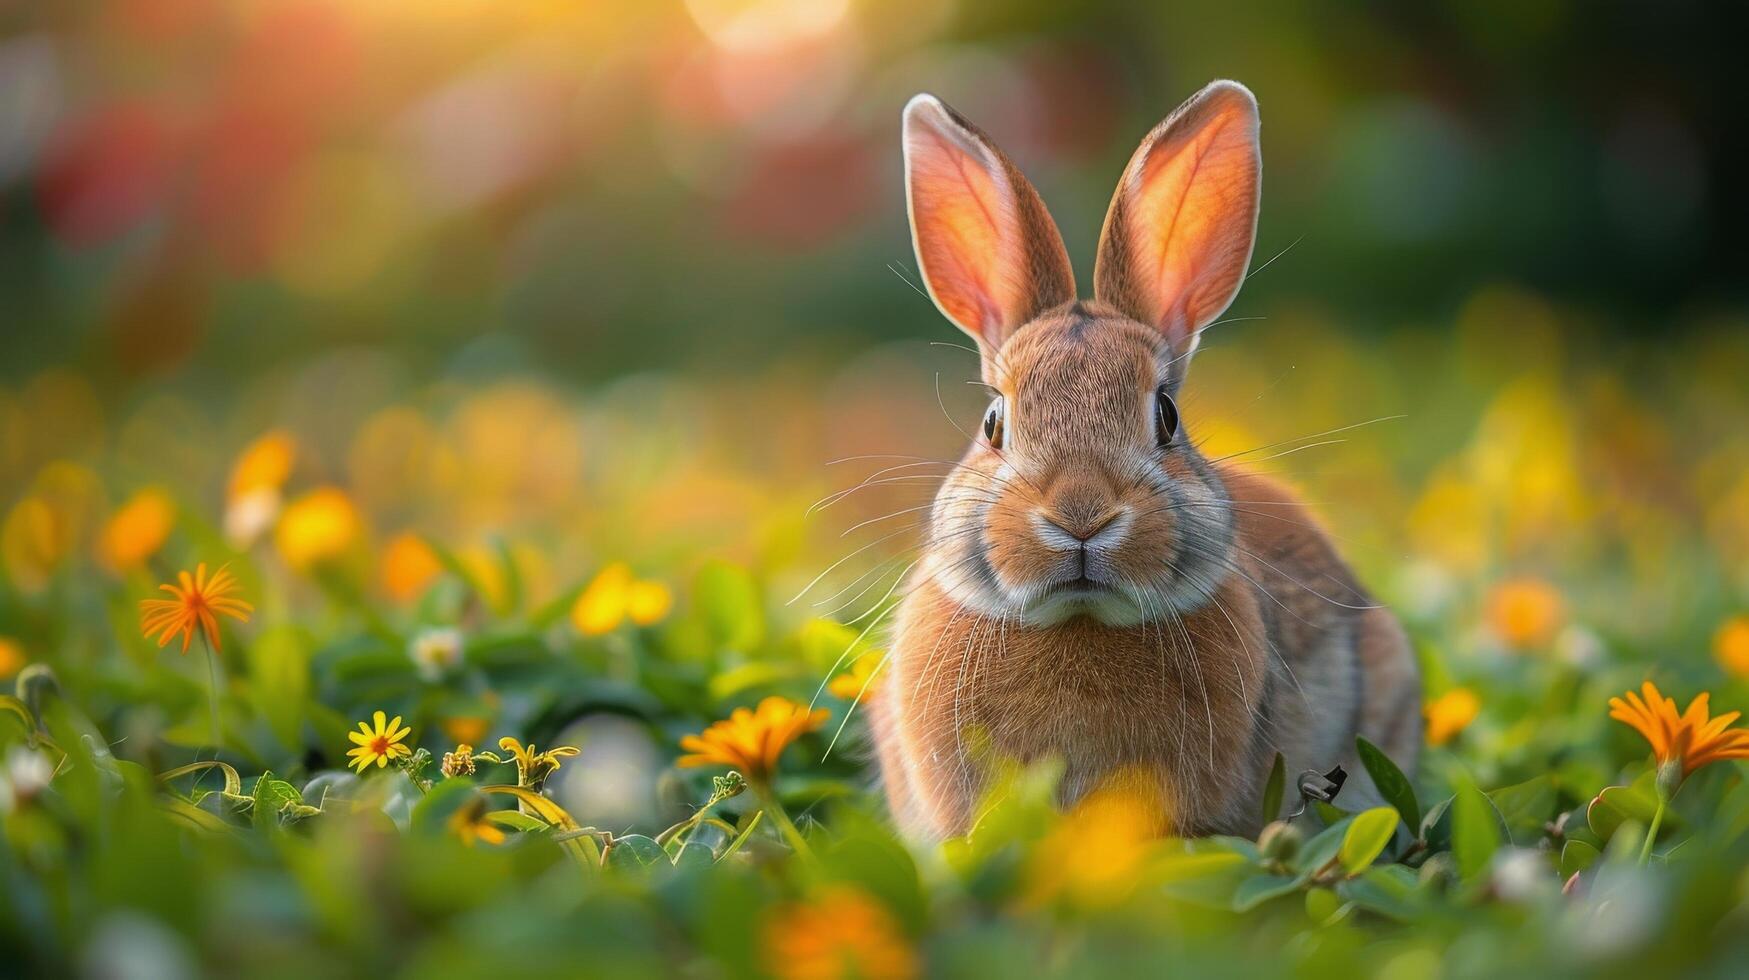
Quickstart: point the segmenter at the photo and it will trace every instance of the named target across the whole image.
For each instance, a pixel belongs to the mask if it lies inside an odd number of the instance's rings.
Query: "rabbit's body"
[[[943,837],[968,830],[995,760],[1058,758],[1065,767],[1058,797],[1066,804],[1111,780],[1141,778],[1160,807],[1161,830],[1196,833],[1255,831],[1263,782],[1278,750],[1292,772],[1344,764],[1357,779],[1344,802],[1370,793],[1353,759],[1355,734],[1363,734],[1411,769],[1419,737],[1418,679],[1405,636],[1390,615],[1369,600],[1306,510],[1279,484],[1204,458],[1180,426],[1174,402],[1198,334],[1230,302],[1249,258],[1256,206],[1255,104],[1241,87],[1218,82],[1185,105],[1144,142],[1118,190],[1101,242],[1096,301],[1077,301],[1065,251],[1035,192],[983,135],[937,101],[920,96],[906,111],[906,150],[914,234],[931,297],[981,345],[984,381],[997,392],[983,434],[944,482],[931,515],[931,531],[895,623],[890,664],[870,705],[885,785],[896,817],[912,833]]]

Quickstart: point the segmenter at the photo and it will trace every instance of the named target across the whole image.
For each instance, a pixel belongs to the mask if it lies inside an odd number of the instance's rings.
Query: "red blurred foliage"
[[[165,107],[145,101],[126,101],[105,106],[68,122],[52,140],[37,185],[40,203],[52,231],[63,241],[76,247],[104,243],[127,231],[164,206],[174,176],[178,129]]]
[[[818,244],[848,229],[874,207],[878,181],[873,151],[866,140],[851,134],[830,134],[778,145],[760,151],[743,179],[734,187],[724,205],[722,217],[731,235],[762,241],[778,247],[800,248]]]

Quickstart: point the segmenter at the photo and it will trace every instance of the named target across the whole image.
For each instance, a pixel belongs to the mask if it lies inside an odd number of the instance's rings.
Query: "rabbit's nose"
[[[1101,480],[1083,477],[1059,482],[1041,510],[1041,518],[1060,531],[1079,542],[1087,542],[1097,535],[1117,517],[1118,511],[1110,493]]]
[[[1085,517],[1078,515],[1065,515],[1060,513],[1042,512],[1039,517],[1053,528],[1080,543],[1084,544],[1097,536],[1117,519],[1120,512],[1114,509],[1094,517]]]

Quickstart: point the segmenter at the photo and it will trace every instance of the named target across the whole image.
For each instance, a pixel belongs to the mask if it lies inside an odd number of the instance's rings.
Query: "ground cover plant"
[[[1749,944],[1749,479],[1749,335],[1739,245],[1738,36],[1716,5],[1038,3],[1000,1],[70,0],[0,7],[0,963],[6,976],[1259,977],[1740,976]],[[1160,839],[1115,786],[1062,813],[1050,804],[1059,766],[992,761],[993,787],[969,836],[928,843],[896,835],[872,775],[867,717],[925,506],[985,412],[976,359],[922,293],[904,215],[898,114],[913,93],[932,90],[986,126],[1051,201],[1072,252],[1088,255],[1117,170],[1162,112],[1212,77],[1243,79],[1263,107],[1265,204],[1244,292],[1201,346],[1180,407],[1202,454],[1273,474],[1302,492],[1359,577],[1405,623],[1422,670],[1426,751],[1413,773],[1356,746],[1387,806],[1362,806],[1323,773],[1278,772],[1269,795],[1300,814],[1248,838]]]

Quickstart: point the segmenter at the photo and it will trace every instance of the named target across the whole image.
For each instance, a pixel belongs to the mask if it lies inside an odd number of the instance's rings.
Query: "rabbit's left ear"
[[[1175,352],[1193,350],[1198,331],[1216,319],[1234,298],[1244,278],[1253,249],[1260,194],[1259,114],[1251,91],[1232,81],[1215,81],[1185,102],[1143,139],[1120,180],[1102,231],[1094,273],[1096,298],[1165,333]]]

